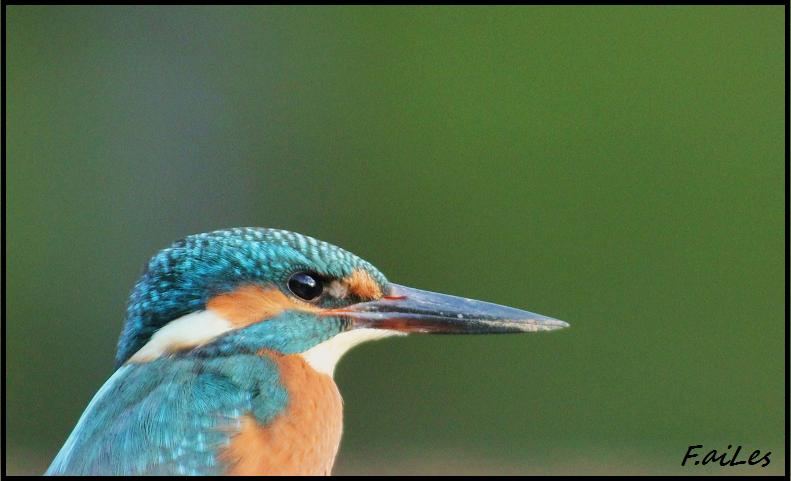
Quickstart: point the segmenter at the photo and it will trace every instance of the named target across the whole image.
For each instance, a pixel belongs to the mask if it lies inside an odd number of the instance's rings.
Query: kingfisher
[[[333,379],[334,368],[343,354],[361,342],[414,333],[471,334],[549,331],[569,327],[566,322],[510,307],[392,284],[374,265],[341,248],[295,232],[263,228],[234,228],[188,236],[155,254],[132,290],[117,350],[115,371],[94,396],[46,473],[50,475],[330,475],[342,436],[342,399]]]

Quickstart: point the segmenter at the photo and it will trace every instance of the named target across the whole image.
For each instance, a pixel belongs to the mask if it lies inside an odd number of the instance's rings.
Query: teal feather
[[[162,358],[149,363],[124,365],[108,380],[92,401],[46,474],[52,475],[132,475],[199,474],[222,474],[226,468],[218,460],[218,455],[236,432],[241,415],[252,413],[260,424],[267,424],[286,407],[288,395],[279,378],[277,367],[273,361],[257,355],[238,355],[210,358],[189,355],[182,358]]]

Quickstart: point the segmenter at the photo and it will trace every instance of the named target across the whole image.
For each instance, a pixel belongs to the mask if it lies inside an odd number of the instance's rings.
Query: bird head
[[[565,322],[522,310],[464,298],[414,289],[392,283],[370,263],[336,246],[289,231],[259,228],[236,228],[188,236],[153,256],[131,294],[116,359],[117,363],[144,362],[189,351],[208,356],[271,351],[281,354],[302,354],[319,370],[331,374],[336,362],[345,351],[363,341],[405,333],[497,333],[542,331],[568,327]]]

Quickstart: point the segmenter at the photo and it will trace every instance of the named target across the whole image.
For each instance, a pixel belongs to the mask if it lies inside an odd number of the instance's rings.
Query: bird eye
[[[314,275],[303,272],[299,272],[292,275],[288,282],[288,286],[291,292],[303,300],[310,301],[315,299],[321,295],[323,291],[323,283],[321,279]]]

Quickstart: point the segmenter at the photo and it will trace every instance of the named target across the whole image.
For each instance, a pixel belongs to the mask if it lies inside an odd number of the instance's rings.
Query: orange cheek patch
[[[231,292],[214,297],[207,304],[207,308],[212,310],[222,317],[228,320],[234,327],[239,328],[274,317],[287,310],[297,310],[313,312],[320,312],[319,308],[306,304],[300,303],[289,297],[276,288],[266,288],[255,285],[248,285]]]
[[[370,275],[366,270],[358,269],[353,272],[353,274],[345,279],[349,292],[363,299],[378,299],[382,297],[382,291],[378,284]]]

